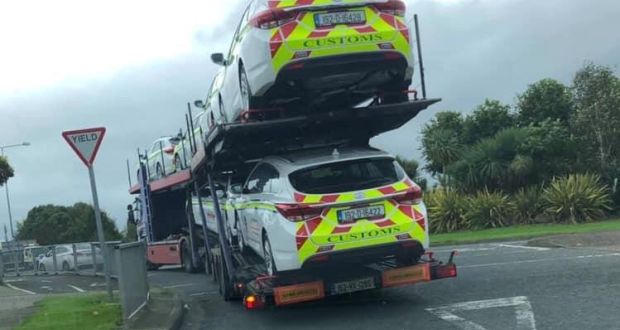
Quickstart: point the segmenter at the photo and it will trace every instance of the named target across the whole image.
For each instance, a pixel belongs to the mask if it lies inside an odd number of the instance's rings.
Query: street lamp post
[[[15,239],[14,234],[12,215],[10,203],[8,180],[5,184],[6,199],[9,218],[11,237],[13,241]],[[4,156],[4,149],[15,147],[29,146],[31,144],[28,142],[22,142],[24,143],[17,144],[0,146],[0,156]]]

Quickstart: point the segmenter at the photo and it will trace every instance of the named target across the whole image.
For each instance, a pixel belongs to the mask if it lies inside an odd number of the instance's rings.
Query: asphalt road
[[[149,282],[178,291],[186,301],[188,310],[182,329],[336,329],[340,330],[381,329],[389,330],[408,329],[465,329],[469,330],[504,329],[620,329],[620,253],[610,250],[586,248],[540,248],[526,246],[524,242],[511,242],[438,248],[434,250],[439,258],[446,258],[449,250],[456,249],[461,252],[456,261],[459,267],[459,277],[405,287],[353,294],[285,308],[268,308],[264,310],[246,311],[239,301],[225,302],[218,295],[216,286],[205,274],[185,274],[176,268],[149,272]]]
[[[4,280],[6,286],[16,291],[26,294],[43,294],[66,293],[71,293],[91,291],[106,291],[105,280],[102,276],[97,276],[53,275],[41,275],[38,276],[5,277]],[[113,289],[117,290],[116,280],[112,280]]]

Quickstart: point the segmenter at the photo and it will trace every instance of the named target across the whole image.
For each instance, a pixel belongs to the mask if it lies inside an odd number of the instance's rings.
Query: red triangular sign
[[[105,134],[106,129],[103,127],[96,127],[98,128],[93,128],[69,131],[62,132],[63,137],[84,163],[88,167],[92,166],[101,143]]]

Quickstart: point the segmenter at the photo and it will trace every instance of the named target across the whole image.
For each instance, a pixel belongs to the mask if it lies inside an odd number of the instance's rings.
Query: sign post
[[[93,168],[93,164],[97,153],[106,131],[104,127],[93,128],[70,131],[66,131],[62,133],[63,137],[78,156],[87,167],[89,173],[91,189],[97,229],[97,234],[103,258],[103,264],[108,295],[111,301],[113,297],[109,269],[110,258],[105,241],[97,192],[95,176]],[[92,266],[96,268],[96,263]]]

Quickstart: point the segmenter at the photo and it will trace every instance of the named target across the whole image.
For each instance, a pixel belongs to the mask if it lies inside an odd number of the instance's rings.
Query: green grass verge
[[[526,239],[543,236],[563,234],[601,232],[610,231],[620,231],[620,219],[603,221],[578,224],[543,224],[515,226],[501,228],[472,231],[462,231],[449,233],[435,234],[430,234],[431,245],[438,245],[455,244],[472,243],[488,241],[494,241],[514,239]]]
[[[104,330],[121,328],[122,322],[122,318],[120,305],[117,301],[113,302],[109,302],[106,294],[100,294],[96,294],[65,296],[51,296],[47,297],[34,305],[37,307],[37,312],[16,329],[61,329],[65,330],[72,329],[80,330],[85,329],[99,329]]]

